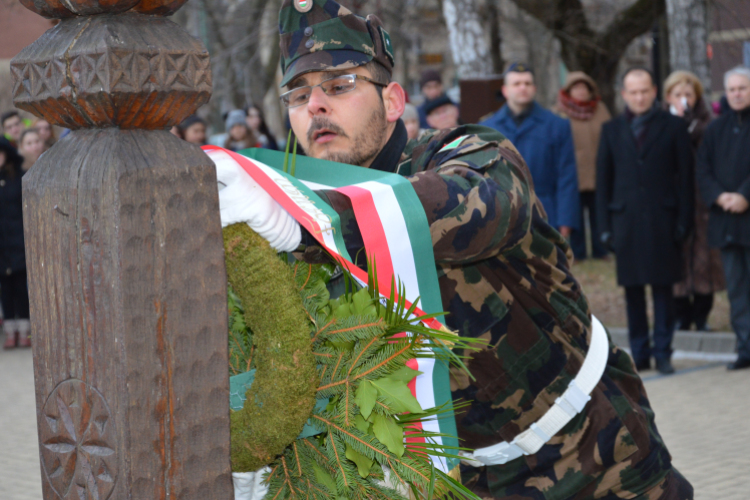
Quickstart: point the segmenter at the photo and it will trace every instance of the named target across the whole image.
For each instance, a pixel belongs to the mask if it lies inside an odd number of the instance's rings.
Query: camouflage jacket
[[[470,407],[456,414],[462,447],[479,448],[510,440],[535,422],[550,408],[577,374],[588,349],[591,328],[589,307],[582,289],[569,270],[572,254],[564,238],[548,224],[545,213],[535,194],[530,172],[514,146],[497,131],[473,125],[424,133],[419,140],[407,143],[401,123],[372,166],[407,176],[422,203],[429,222],[447,326],[465,337],[486,339],[490,347],[472,355],[468,366],[476,380],[458,374],[450,381],[454,398],[473,401]],[[658,433],[645,391],[629,356],[611,343],[607,369],[584,410],[536,454],[481,471],[469,467],[463,477],[480,493],[517,499],[634,498],[662,485],[671,470],[671,458]],[[363,244],[348,201],[336,195],[327,199],[341,215],[350,256]]]

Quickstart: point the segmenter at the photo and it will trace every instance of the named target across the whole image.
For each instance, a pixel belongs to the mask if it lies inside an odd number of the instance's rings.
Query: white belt
[[[525,455],[534,454],[576,416],[583,410],[587,402],[591,399],[590,394],[598,383],[605,369],[609,354],[609,343],[607,334],[601,322],[592,315],[592,334],[589,349],[580,370],[561,397],[557,398],[555,403],[539,420],[517,436],[511,443],[503,442],[488,447],[475,449],[473,453],[460,452],[463,463],[477,467],[488,465],[501,465]]]

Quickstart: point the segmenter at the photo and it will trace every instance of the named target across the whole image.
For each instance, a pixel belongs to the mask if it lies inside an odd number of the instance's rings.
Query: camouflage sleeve
[[[416,192],[424,207],[430,226],[436,263],[464,263],[486,259],[509,249],[518,244],[530,230],[534,197],[530,174],[522,158],[510,141],[493,131],[481,127],[461,127],[452,131],[442,131],[421,148],[415,148],[412,168],[418,171],[409,177]],[[449,143],[451,137],[462,131],[477,131],[478,133],[458,137]],[[433,144],[437,140],[438,145],[447,144],[438,149]]]

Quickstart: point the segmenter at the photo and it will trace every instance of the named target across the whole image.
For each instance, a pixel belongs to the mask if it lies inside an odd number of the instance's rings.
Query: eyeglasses
[[[301,87],[293,89],[281,95],[280,98],[285,107],[291,108],[307,104],[314,88],[319,86],[326,95],[333,96],[343,94],[351,91],[356,88],[356,80],[363,80],[381,87],[386,87],[387,85],[369,78],[356,74],[348,74],[334,77],[324,81],[317,85]]]

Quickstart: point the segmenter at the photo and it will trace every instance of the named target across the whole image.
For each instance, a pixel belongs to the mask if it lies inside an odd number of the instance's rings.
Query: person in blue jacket
[[[507,103],[492,116],[479,124],[496,129],[507,137],[516,147],[526,162],[532,175],[536,193],[542,203],[547,214],[550,225],[558,229],[562,236],[568,238],[573,230],[579,230],[579,196],[575,155],[571,129],[569,122],[544,108],[535,101],[536,91],[533,72],[529,66],[521,63],[513,63],[505,73],[502,91]]]

